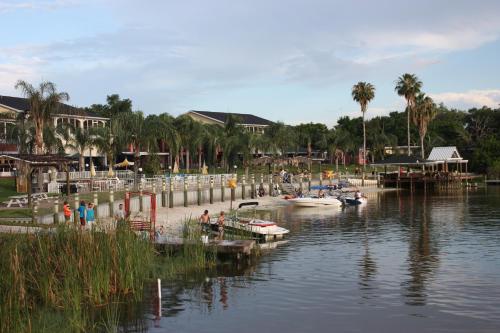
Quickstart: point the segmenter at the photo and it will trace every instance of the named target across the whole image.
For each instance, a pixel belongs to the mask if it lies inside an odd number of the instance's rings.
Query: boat
[[[326,196],[321,198],[317,196],[307,196],[305,197],[301,197],[289,199],[287,200],[290,202],[294,205],[300,207],[311,207],[332,206],[341,206],[342,202],[337,199],[337,197],[331,196]]]
[[[226,218],[224,224],[224,228],[225,232],[230,232],[238,234],[245,234],[263,241],[281,240],[289,233],[289,230],[278,226],[275,222],[255,218],[238,217],[238,210],[246,206],[257,206],[259,202],[248,202],[246,203],[241,203],[236,211],[235,216]],[[211,219],[210,222],[211,228],[213,232],[218,232],[218,228],[217,219]]]
[[[364,196],[358,196],[360,197],[352,196],[340,196],[339,199],[340,202],[345,205],[350,205],[350,206],[366,204],[367,202],[367,198]]]

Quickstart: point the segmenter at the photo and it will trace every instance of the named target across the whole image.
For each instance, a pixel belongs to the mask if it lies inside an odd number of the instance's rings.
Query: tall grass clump
[[[0,332],[25,332],[38,331],[33,326],[32,318],[36,317],[36,312],[49,310],[56,315],[62,312],[72,331],[88,331],[89,315],[88,309],[106,305],[111,298],[124,295],[138,299],[142,297],[143,285],[151,272],[155,255],[153,245],[148,241],[142,239],[126,228],[120,228],[114,233],[106,233],[97,231],[85,232],[64,227],[59,227],[56,232],[33,235],[4,235],[0,239]]]

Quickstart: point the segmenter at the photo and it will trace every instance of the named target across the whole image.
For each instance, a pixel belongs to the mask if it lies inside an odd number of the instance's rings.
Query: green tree
[[[410,127],[410,121],[412,112],[414,112],[415,102],[417,94],[419,93],[422,87],[422,83],[415,74],[406,73],[399,77],[396,83],[395,90],[399,96],[403,96],[407,103],[406,111],[407,113],[407,129],[408,151],[408,157],[411,153],[410,146],[411,146]]]
[[[91,130],[87,130],[80,127],[68,127],[71,131],[70,135],[67,136],[66,146],[76,151],[79,155],[79,171],[84,171],[84,154],[86,150],[93,146],[94,142],[94,138]],[[64,131],[65,129],[61,130]]]
[[[353,100],[359,103],[361,108],[363,124],[363,157],[364,161],[363,166],[363,177],[362,181],[364,186],[364,180],[366,169],[366,132],[365,115],[369,103],[375,96],[375,87],[370,83],[363,82],[359,82],[352,87],[351,93]]]
[[[437,111],[435,103],[431,97],[427,96],[423,93],[419,93],[416,98],[415,112],[413,112],[412,120],[417,127],[419,132],[420,140],[421,152],[421,156],[424,160],[425,158],[424,141],[427,131],[429,123],[435,118]]]
[[[15,86],[16,89],[20,89],[23,95],[28,99],[29,107],[27,114],[31,121],[32,121],[35,133],[34,138],[34,146],[36,154],[42,154],[44,150],[43,132],[45,127],[52,126],[52,116],[58,109],[61,102],[69,100],[69,95],[65,92],[57,92],[55,84],[47,81],[41,83],[37,89],[31,84],[20,79]]]

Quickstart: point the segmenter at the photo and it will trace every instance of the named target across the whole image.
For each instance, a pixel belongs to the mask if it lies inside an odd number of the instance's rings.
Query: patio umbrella
[[[126,157],[122,162],[115,164],[114,167],[120,167],[118,168],[132,166],[134,165],[134,162],[130,162]]]
[[[173,171],[173,173],[179,173],[179,167],[177,163],[177,161],[175,161]]]
[[[202,168],[202,173],[203,175],[207,175],[208,173],[208,169],[204,161]]]

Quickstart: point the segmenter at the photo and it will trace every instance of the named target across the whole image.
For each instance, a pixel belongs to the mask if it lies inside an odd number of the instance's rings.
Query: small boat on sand
[[[265,241],[279,240],[284,238],[285,235],[289,233],[289,230],[278,226],[275,222],[257,219],[256,218],[238,217],[238,210],[245,206],[257,206],[259,202],[249,202],[245,203],[241,203],[238,208],[234,217],[225,218],[224,227],[225,231],[237,234],[245,234],[258,239]],[[218,228],[217,219],[210,221],[212,231],[217,232]]]

